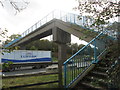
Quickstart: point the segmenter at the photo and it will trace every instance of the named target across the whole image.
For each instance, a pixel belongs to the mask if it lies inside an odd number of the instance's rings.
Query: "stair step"
[[[97,71],[91,71],[88,75],[100,78],[107,78],[108,75],[104,73]]]
[[[92,77],[88,76],[87,76],[83,79],[90,82],[97,82],[101,87],[106,88],[107,88],[107,84],[108,86],[107,81],[105,78],[105,80],[101,78]]]
[[[104,67],[98,66],[97,67],[96,66],[94,70],[93,68],[94,71],[105,72],[108,70],[108,67]]]
[[[98,90],[103,90],[105,89],[99,86],[100,85],[93,83],[95,82],[81,82],[79,85],[84,87],[85,89]]]
[[[108,67],[110,66],[106,63],[100,63],[96,65],[99,66],[104,67]]]
[[[111,63],[110,60],[102,60],[98,63],[101,64],[105,64],[109,65]]]
[[[80,84],[77,84],[76,87],[75,87],[69,90],[86,90],[89,89],[84,86],[85,85]]]

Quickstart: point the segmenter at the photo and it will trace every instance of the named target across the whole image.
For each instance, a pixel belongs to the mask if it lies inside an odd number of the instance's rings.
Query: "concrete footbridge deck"
[[[92,18],[89,22],[87,21],[85,20],[87,20],[87,16],[81,16],[82,19],[78,19],[78,15],[70,13],[67,13],[59,11],[54,11],[52,12],[42,19],[32,26],[27,30],[20,35],[22,36],[14,40],[6,45],[5,46],[5,47],[22,46],[22,47],[26,44],[32,41],[43,38],[50,35],[53,35],[53,41],[60,43],[67,43],[71,41],[71,37],[70,34],[72,34],[79,38],[88,34],[85,33],[87,32],[90,34],[85,38],[83,39],[88,42],[94,38],[98,33],[96,29],[96,32],[94,29],[94,31],[88,28],[84,27],[85,24],[92,24],[93,22]],[[96,46],[101,49],[105,47],[104,42],[103,42],[99,40],[98,41]]]

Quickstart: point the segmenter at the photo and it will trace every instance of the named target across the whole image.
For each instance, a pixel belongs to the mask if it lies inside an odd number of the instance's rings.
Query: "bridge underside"
[[[80,37],[84,36],[85,34],[82,32],[86,30],[85,29],[77,25],[69,23],[70,22],[66,22],[56,19],[54,19],[49,22],[45,24],[39,28],[38,28],[34,31],[30,33],[24,37],[22,38],[18,41],[12,44],[11,46],[23,46],[28,43],[35,40],[43,38],[50,35],[53,35],[53,41],[57,42],[58,43],[69,43],[71,40],[70,34],[72,34],[79,38]],[[102,41],[97,41],[97,45],[98,43],[97,47],[101,49],[103,48],[103,49],[105,48],[104,43],[100,42]],[[88,42],[92,40],[94,38],[89,36],[83,39]],[[96,34],[98,33],[93,32]]]
[[[71,41],[71,34],[72,34],[79,38],[80,37],[84,36],[85,35],[84,31],[91,31],[87,29],[86,29],[75,24],[70,24],[72,23],[61,21],[63,20],[53,19],[42,26],[38,28],[24,37],[19,40],[11,45],[11,47],[15,46],[19,46],[23,48],[21,49],[25,49],[24,46],[25,45],[28,43],[30,43],[32,41],[46,37],[50,35],[53,35],[53,41],[57,43],[63,47],[64,47],[63,45],[67,44],[65,43],[70,43]],[[105,46],[104,42],[102,42],[99,40],[96,41],[96,46],[97,46],[99,50],[101,50],[105,49]],[[88,42],[92,40],[95,37],[86,36],[88,37],[84,38],[84,40]],[[93,33],[97,35],[99,33],[95,32],[89,32],[90,34]],[[63,61],[67,59],[64,59],[62,58]],[[60,52],[62,52],[61,50]]]

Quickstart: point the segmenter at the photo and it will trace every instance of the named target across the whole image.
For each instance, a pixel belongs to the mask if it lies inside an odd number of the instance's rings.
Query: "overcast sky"
[[[6,6],[3,8],[4,7],[0,6],[0,26],[3,30],[5,28],[9,31],[8,35],[10,35],[14,33],[15,34],[19,33],[20,34],[29,28],[33,25],[38,21],[40,20],[49,13],[54,10],[57,9],[65,11],[74,13],[78,13],[78,11],[74,11],[73,8],[79,4],[75,1],[77,0],[29,0],[30,3],[29,4],[26,9],[25,9],[19,13],[18,12],[16,16],[15,13],[14,9],[12,9],[7,3]],[[74,40],[74,41],[78,42],[79,39],[78,39]],[[20,1],[22,0],[17,0]],[[75,39],[75,37],[73,38]]]

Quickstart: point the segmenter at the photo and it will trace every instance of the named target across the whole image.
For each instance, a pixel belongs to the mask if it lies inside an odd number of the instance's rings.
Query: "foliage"
[[[86,23],[85,28],[86,26],[90,28],[95,28],[93,29],[97,28],[99,32],[106,30],[104,29],[105,25],[109,25],[111,20],[113,23],[115,20],[113,22],[113,19],[118,18],[120,15],[119,16],[120,12],[119,8],[120,2],[120,1],[114,0],[77,0],[79,4],[76,8],[75,6],[75,9],[79,10],[80,14],[80,16],[86,16],[86,17],[88,21],[91,20],[92,20],[92,24],[87,24]],[[77,18],[81,19],[80,17]],[[113,30],[115,30],[114,28]]]
[[[8,61],[4,63],[3,62],[2,68],[3,72],[4,70],[7,71],[11,68],[9,67],[14,63],[12,61]]]
[[[7,44],[12,41],[20,37],[22,35],[18,34],[11,34],[13,35],[9,36],[7,40],[6,40],[4,44]]]
[[[6,28],[3,30],[0,28],[0,38],[5,38],[8,31]]]
[[[53,52],[58,52],[58,45],[52,41],[46,40],[37,40],[35,41],[34,41],[30,43],[25,46],[27,50],[49,50]],[[82,45],[78,45],[77,43],[73,43],[69,45],[67,45],[67,53],[69,54],[76,53],[79,49],[83,47],[85,45],[80,44]]]
[[[8,38],[7,39],[5,42],[2,42],[3,45],[7,44],[13,40],[16,39],[22,35],[16,34],[14,34],[9,37],[5,34],[4,36]],[[16,47],[6,47],[8,48],[1,47],[2,50],[2,54],[4,54],[4,52],[8,52],[9,53],[14,50],[17,50],[21,47],[18,46],[14,46]],[[2,33],[1,32],[1,34],[2,34]]]
[[[0,27],[0,44],[1,42],[0,49],[0,53],[2,53],[2,44],[4,40],[4,38],[7,38],[7,32],[8,32],[5,28],[3,31]]]
[[[120,78],[119,80],[120,72],[120,43],[117,42],[115,43],[109,47],[108,52],[105,58],[111,61],[108,61],[112,64],[110,66],[112,67],[109,67],[108,74],[109,83],[110,87],[120,88]]]
[[[120,16],[119,15],[119,9],[120,1],[115,1],[117,0],[111,1],[113,0],[109,1],[111,0],[98,0],[100,1],[94,0],[77,0],[79,4],[79,6],[75,8],[78,9],[80,11],[80,15],[87,14],[85,15],[90,15],[95,19],[94,24],[94,25],[98,25],[105,24],[107,20],[110,20],[112,18]]]
[[[106,29],[113,33],[117,33],[115,34],[113,35],[115,36],[117,36],[115,37],[120,38],[120,33],[119,35],[120,30],[119,25],[120,27],[120,22],[116,22],[112,23],[112,24],[107,26]]]

